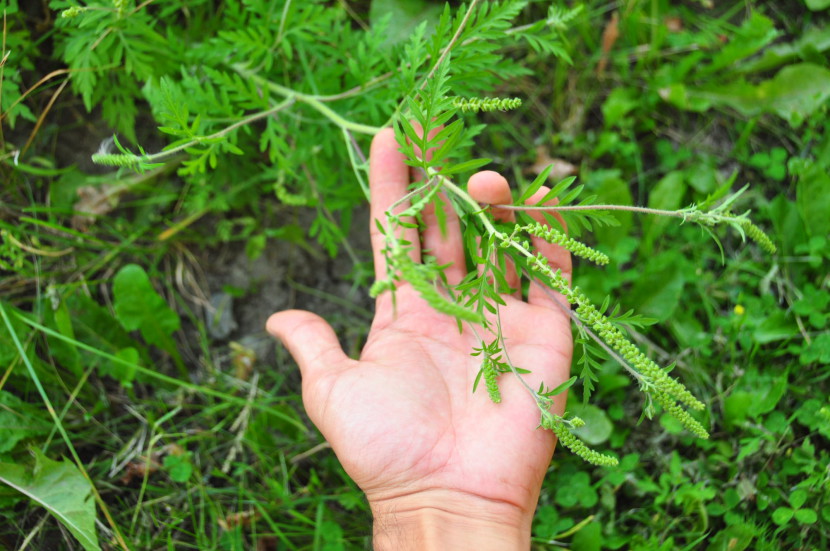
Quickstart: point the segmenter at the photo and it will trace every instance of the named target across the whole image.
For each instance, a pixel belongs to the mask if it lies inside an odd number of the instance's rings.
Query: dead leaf
[[[152,456],[148,462],[145,457],[137,461],[130,461],[126,466],[126,473],[118,480],[124,485],[130,485],[134,479],[144,479],[145,477],[154,473],[160,468],[160,465],[156,458]]]
[[[553,182],[557,182],[569,176],[576,175],[578,171],[578,167],[565,160],[557,158],[551,158],[545,146],[537,146],[536,151],[536,161],[524,172],[537,175],[544,171],[548,166],[553,165],[553,167],[548,175],[548,179]]]
[[[683,29],[683,24],[681,18],[676,16],[668,16],[664,18],[664,23],[669,31],[675,33],[681,32]]]
[[[230,342],[231,356],[231,362],[234,368],[236,378],[247,381],[250,377],[257,358],[255,351],[237,342]]]
[[[597,75],[602,76],[607,66],[609,54],[620,35],[619,28],[619,14],[615,11],[612,15],[603,32],[602,39],[602,54],[597,67]]]
[[[278,541],[276,537],[272,536],[263,536],[256,539],[256,551],[275,551],[278,549],[277,544]]]
[[[89,228],[93,224],[96,217],[105,215],[111,212],[118,204],[118,194],[111,191],[113,186],[105,185],[100,186],[84,186],[77,189],[79,199],[72,208],[76,213],[73,217],[71,222],[74,229],[79,230],[84,230]]]
[[[247,511],[232,513],[222,518],[217,519],[217,523],[222,530],[227,531],[239,526],[245,527],[249,526],[252,522],[260,517],[259,511],[253,510]]]

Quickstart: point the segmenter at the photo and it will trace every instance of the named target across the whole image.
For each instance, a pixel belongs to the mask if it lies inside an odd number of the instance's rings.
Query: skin
[[[345,355],[330,325],[313,313],[293,310],[276,313],[267,322],[269,332],[284,343],[301,368],[303,401],[309,416],[329,442],[347,472],[366,494],[374,514],[375,548],[406,549],[452,548],[459,549],[528,549],[530,544],[530,527],[544,477],[554,451],[555,436],[538,428],[540,414],[531,396],[511,374],[499,377],[503,402],[494,405],[482,387],[473,395],[473,382],[480,368],[480,359],[469,354],[480,343],[468,326],[460,334],[455,320],[432,310],[406,282],[398,286],[395,311],[388,291],[377,298],[375,317],[367,341],[358,361]],[[524,378],[536,389],[541,381],[553,388],[568,378],[573,346],[568,315],[533,283],[525,301],[516,293],[504,297],[501,318],[508,353],[513,364],[533,371]],[[380,280],[386,277],[382,235],[376,229],[374,219],[384,221],[383,211],[405,194],[412,179],[390,129],[380,132],[373,141],[370,160],[371,227],[376,275]],[[442,235],[432,211],[425,212],[423,230],[405,229],[400,236],[420,245],[442,264],[450,264],[446,273],[450,283],[458,283],[466,272],[459,222],[453,210],[448,209],[446,234]],[[507,181],[497,173],[486,171],[474,175],[468,183],[468,193],[481,204],[504,204],[512,201]],[[565,250],[534,238],[533,245],[570,279],[571,259]],[[555,397],[553,412],[563,414],[565,394]],[[512,212],[493,212],[500,220],[511,220]],[[548,191],[544,186],[529,202],[534,203]],[[514,273],[511,281],[518,287],[518,276]],[[417,250],[412,259],[421,261]]]

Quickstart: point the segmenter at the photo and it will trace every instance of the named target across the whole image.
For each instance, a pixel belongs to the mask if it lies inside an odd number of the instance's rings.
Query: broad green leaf
[[[585,426],[573,430],[573,433],[590,445],[595,446],[603,443],[609,439],[614,427],[604,411],[596,406],[589,404],[576,403],[568,406],[568,414],[579,417],[585,421]]]
[[[602,107],[602,111],[606,128],[612,127],[618,124],[625,116],[640,104],[641,93],[631,88],[615,88],[609,95]]]
[[[663,99],[682,109],[697,111],[705,111],[712,107],[722,106],[731,107],[746,116],[754,116],[767,113],[775,114],[784,119],[794,128],[798,127],[830,98],[830,69],[811,63],[801,63],[783,68],[773,78],[756,85],[740,80],[725,85],[695,89],[689,88],[682,84],[674,84],[659,91]]]
[[[648,204],[649,208],[665,210],[677,210],[683,203],[683,199],[687,188],[682,171],[672,171],[662,178],[649,193]],[[643,232],[644,236],[641,249],[646,254],[650,253],[657,237],[662,234],[664,228],[670,223],[677,222],[660,216],[650,216],[643,221]]]
[[[628,185],[620,176],[620,170],[604,170],[591,173],[587,187],[597,195],[597,202],[603,204],[633,205],[633,199]],[[598,243],[604,244],[611,248],[615,248],[620,241],[627,236],[632,225],[632,213],[625,211],[617,211],[612,214],[619,221],[619,226],[597,226],[594,231]],[[598,188],[594,186],[598,183]]]
[[[788,523],[793,516],[794,512],[793,510],[787,507],[778,507],[772,514],[772,519],[776,524],[781,525]]]
[[[796,193],[798,209],[808,233],[815,236],[827,236],[830,232],[830,182],[830,175],[817,163],[812,165],[801,173],[798,181]]]
[[[797,521],[802,524],[813,524],[817,522],[818,516],[815,510],[811,509],[800,509],[795,511],[794,516]]]
[[[40,415],[45,415],[43,408],[38,408],[21,400],[13,394],[5,390],[0,390],[0,455],[12,451],[21,440],[48,433],[50,429],[50,423]]]
[[[752,404],[754,397],[751,392],[739,391],[734,391],[724,399],[724,418],[727,423],[733,425],[739,424],[745,421],[747,417],[749,408]]]
[[[774,27],[772,20],[762,15],[758,11],[754,11],[738,30],[729,42],[714,55],[711,65],[704,68],[703,73],[710,73],[716,72],[752,55],[775,39],[780,34]]]
[[[807,241],[807,233],[804,222],[795,203],[782,194],[777,196],[771,201],[767,210],[768,215],[774,226],[773,238],[780,246],[782,254],[793,254],[797,246]]]
[[[756,418],[766,413],[773,411],[786,392],[788,387],[788,383],[786,373],[783,376],[774,378],[773,377],[761,376],[758,378],[760,389],[754,393],[754,398],[751,406],[749,409],[749,414]]]
[[[817,11],[827,9],[830,5],[830,0],[805,0],[805,3],[809,9],[813,11]]]
[[[12,363],[14,359],[18,357],[19,353],[8,331],[4,325],[0,324],[0,365],[7,366]],[[10,321],[14,330],[21,342],[28,342],[28,336],[31,330],[26,325],[19,321],[14,316],[10,316]],[[4,303],[3,307],[10,311],[18,311],[7,303]]]
[[[807,500],[808,494],[806,490],[800,488],[793,491],[789,498],[789,502],[793,509],[797,509],[801,508]]]
[[[685,283],[686,262],[679,253],[667,251],[648,263],[645,269],[641,274],[632,290],[625,298],[625,307],[635,310],[638,314],[656,319],[660,322],[667,320],[674,312],[680,301]]]
[[[796,411],[795,416],[799,423],[813,430],[816,430],[823,435],[826,439],[830,440],[830,407],[820,400],[816,399],[807,399]]]
[[[604,538],[602,531],[602,524],[599,522],[591,522],[582,528],[574,535],[570,549],[577,551],[600,551],[603,547]]]
[[[110,312],[82,293],[76,293],[66,299],[77,340],[109,354],[133,363],[140,363],[139,343],[131,338],[113,318]],[[136,370],[121,363],[81,350],[80,354],[86,365],[94,365],[100,375],[109,375],[128,388],[136,376]],[[49,336],[50,341],[60,341]]]
[[[757,343],[762,344],[793,337],[798,334],[798,328],[794,320],[784,310],[777,310],[765,319],[756,329],[753,334],[753,338]]]
[[[170,335],[180,327],[180,319],[153,287],[145,271],[139,265],[131,264],[122,268],[115,276],[113,285],[114,307],[118,320],[127,331],[139,330],[146,341],[174,355],[176,349]]]
[[[390,17],[386,27],[386,43],[390,45],[399,43],[407,39],[421,22],[427,21],[427,35],[430,34],[441,14],[442,8],[440,3],[427,2],[426,0],[372,0],[369,12],[369,18],[372,26],[382,25],[384,17]]]
[[[830,27],[826,26],[808,28],[803,34],[791,43],[776,44],[765,48],[762,55],[745,62],[738,69],[743,73],[757,73],[774,69],[799,58],[807,61],[815,52],[822,53],[830,49]],[[830,0],[825,0],[830,6]]]
[[[176,482],[183,483],[187,482],[190,478],[193,472],[193,466],[187,454],[174,455],[170,454],[164,458],[163,465],[172,480]]]
[[[10,486],[45,508],[61,522],[78,540],[86,551],[100,551],[95,526],[95,503],[91,495],[91,487],[89,482],[70,461],[56,462],[46,457],[38,449],[34,449],[35,463],[31,472],[23,465],[0,463],[0,481]]]
[[[707,551],[743,551],[749,548],[755,536],[755,529],[751,524],[743,523],[737,523],[726,528],[717,533],[707,548]]]

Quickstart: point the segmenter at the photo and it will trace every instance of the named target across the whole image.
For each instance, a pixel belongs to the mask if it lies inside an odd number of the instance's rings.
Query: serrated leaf
[[[91,495],[91,487],[89,482],[73,463],[66,461],[58,463],[48,458],[35,447],[35,463],[31,472],[22,465],[14,464],[0,463],[0,480],[45,508],[63,524],[81,544],[86,551],[100,551],[95,526],[95,503]]]

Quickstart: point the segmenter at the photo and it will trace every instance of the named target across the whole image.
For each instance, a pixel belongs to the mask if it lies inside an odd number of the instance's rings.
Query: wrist
[[[427,551],[448,549],[485,551],[489,550],[510,551],[527,551],[530,547],[530,535],[533,511],[528,512],[513,504],[459,493],[449,490],[430,490],[411,495],[370,502],[374,518],[373,525],[373,538],[375,551],[396,550],[420,550]]]

